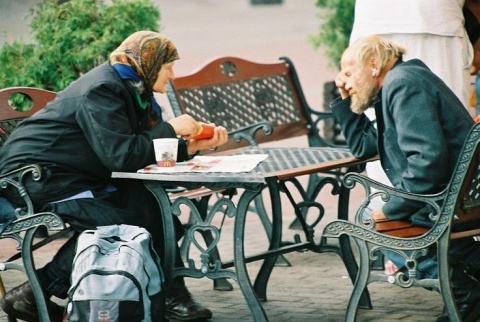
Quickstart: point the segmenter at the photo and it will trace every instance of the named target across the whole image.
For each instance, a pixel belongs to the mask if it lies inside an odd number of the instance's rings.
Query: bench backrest
[[[56,97],[56,93],[44,89],[25,87],[9,87],[11,88],[0,89],[0,148],[2,147],[4,142],[21,120],[32,115],[46,106],[47,103]],[[19,106],[25,109],[24,110],[20,109]]]
[[[212,60],[195,72],[189,75],[175,78],[169,85],[167,93],[171,106],[176,116],[186,113],[201,121],[224,126],[230,132],[264,121],[269,122],[273,127],[272,135],[266,135],[260,132],[256,137],[256,142],[261,143],[307,135],[309,146],[324,146],[332,144],[319,134],[321,121],[332,118],[331,112],[319,112],[312,109],[307,103],[293,64],[288,58],[281,58],[278,62],[266,64],[258,63],[235,57],[223,57]],[[222,146],[221,150],[229,149],[246,145],[245,141],[239,144],[232,139],[226,145]]]
[[[456,169],[450,183],[449,195],[446,199],[446,205],[452,199],[456,197],[456,201],[454,205],[455,224],[451,238],[459,238],[467,236],[476,236],[480,235],[480,123],[477,123],[473,128],[463,148],[462,154],[459,158]],[[444,205],[444,212],[448,210],[448,207]],[[455,195],[457,189],[459,189],[458,195]]]

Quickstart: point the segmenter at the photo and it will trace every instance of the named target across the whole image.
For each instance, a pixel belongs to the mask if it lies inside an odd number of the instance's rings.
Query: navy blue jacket
[[[382,166],[394,187],[408,192],[425,194],[439,192],[448,184],[465,139],[474,122],[462,103],[440,78],[430,71],[426,65],[417,59],[398,63],[387,74],[379,94],[380,99],[374,105],[377,121],[377,130],[365,114],[357,115],[350,110],[350,99],[339,99],[331,103],[332,110],[341,127],[348,145],[355,156],[361,158],[368,158],[379,155]],[[386,216],[392,219],[406,218],[419,210],[419,205],[408,203],[402,198],[392,198],[384,205],[383,210]]]

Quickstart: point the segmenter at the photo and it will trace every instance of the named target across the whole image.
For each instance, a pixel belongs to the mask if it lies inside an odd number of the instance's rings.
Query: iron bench
[[[17,252],[0,264],[0,271],[12,269],[25,273],[34,292],[41,322],[50,322],[46,301],[36,275],[33,251],[59,238],[67,236],[71,231],[57,214],[49,212],[36,212],[32,202],[24,185],[24,181],[28,178],[35,180],[41,180],[43,173],[41,167],[32,164],[10,172],[0,176],[0,197],[2,189],[13,187],[18,190],[24,201],[24,205],[17,207],[11,215],[11,219],[2,223],[3,228],[0,234],[0,239],[7,238],[12,238],[18,242]],[[50,101],[56,97],[56,93],[42,89],[23,87],[12,87],[0,90],[0,148],[19,122],[40,110]],[[34,237],[38,236],[37,231],[43,227],[54,233],[34,243]],[[6,291],[0,275],[0,296],[4,296]],[[15,261],[20,258],[22,259],[22,265]],[[13,317],[9,317],[9,321],[14,321]],[[2,202],[9,202],[3,198]]]
[[[415,286],[439,289],[451,321],[461,321],[452,293],[450,281],[450,269],[448,257],[449,243],[451,239],[468,238],[480,235],[480,124],[476,123],[472,128],[465,142],[449,184],[441,193],[430,195],[422,195],[410,193],[389,187],[359,174],[349,173],[343,179],[345,187],[352,189],[358,182],[365,190],[365,198],[356,212],[355,221],[337,220],[330,222],[324,229],[322,237],[333,237],[348,236],[356,242],[359,250],[359,270],[352,294],[347,308],[346,321],[355,321],[360,295],[370,282],[388,282],[406,288]],[[393,196],[399,197],[431,206],[433,210],[429,216],[429,225],[418,225],[407,220],[392,220],[378,223],[364,218],[364,212],[370,202],[375,198],[386,200]],[[391,250],[402,256],[405,261],[406,271],[400,270],[391,275],[371,271],[371,265],[376,259],[380,250]],[[436,246],[437,252],[439,277],[435,279],[417,279],[417,261],[415,255],[426,254],[427,248]]]

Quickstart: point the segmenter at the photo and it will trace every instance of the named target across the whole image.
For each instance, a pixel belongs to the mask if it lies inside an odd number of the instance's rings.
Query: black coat
[[[162,137],[176,137],[174,129],[168,122],[161,122],[149,129],[147,123],[147,112],[139,107],[136,98],[109,63],[104,63],[82,76],[63,91],[41,111],[21,122],[0,151],[0,173],[5,173],[21,166],[34,163],[43,167],[46,174],[45,178],[39,182],[29,181],[28,189],[33,200],[36,205],[63,199],[84,191],[99,189],[110,183],[112,171],[127,171],[134,172],[140,168],[155,162],[152,139]],[[185,143],[181,140],[178,159],[183,161],[187,156]],[[7,197],[15,202],[15,196],[9,196],[7,191]]]

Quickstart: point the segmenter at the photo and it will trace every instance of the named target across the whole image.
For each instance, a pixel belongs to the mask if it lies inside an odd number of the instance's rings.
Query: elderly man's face
[[[377,81],[372,75],[372,67],[363,67],[357,60],[352,53],[346,52],[342,58],[341,63],[341,73],[345,83],[345,90],[348,92],[352,102],[351,107],[352,111],[358,114],[362,113],[370,106],[371,106],[379,90]]]

